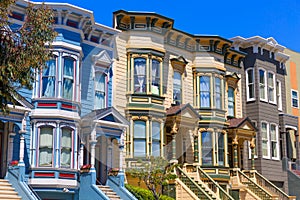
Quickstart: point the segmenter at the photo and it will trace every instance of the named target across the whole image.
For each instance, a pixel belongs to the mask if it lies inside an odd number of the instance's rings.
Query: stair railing
[[[178,178],[200,199],[203,199],[202,196],[205,196],[205,199],[212,200],[214,199],[202,188],[192,179],[179,167],[177,167],[176,170]]]
[[[198,166],[197,169],[198,172],[201,180],[208,185],[211,190],[215,192],[220,199],[225,200],[234,200],[222,187],[207,174],[202,168]]]
[[[272,200],[274,196],[265,189],[256,183],[249,177],[241,171],[240,170],[236,170],[237,173],[241,182],[242,183],[248,186],[247,188],[257,196],[262,199],[267,200]]]
[[[297,198],[294,196],[290,196],[284,192],[279,188],[263,176],[255,170],[243,170],[244,174],[249,175],[247,176],[255,178],[257,184],[264,188],[270,192],[278,196],[280,200],[286,200],[293,199],[295,200]]]

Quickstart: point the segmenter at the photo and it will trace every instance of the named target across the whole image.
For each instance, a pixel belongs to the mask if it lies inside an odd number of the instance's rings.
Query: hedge
[[[130,191],[138,200],[155,200],[155,199],[151,191],[138,187],[127,184],[125,186],[129,192]],[[161,195],[159,199],[160,200],[174,200],[174,199],[165,195]]]

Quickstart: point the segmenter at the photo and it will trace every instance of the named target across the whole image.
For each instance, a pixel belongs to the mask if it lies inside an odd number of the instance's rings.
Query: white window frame
[[[269,123],[266,121],[261,121],[260,126],[261,139],[262,137],[261,145],[263,142],[262,130],[261,132],[262,128],[262,124],[265,123],[267,126],[267,151],[268,155],[264,156],[266,155],[263,155],[263,144],[262,147],[262,152],[261,150],[262,154],[262,157],[266,159],[270,159],[270,140],[269,136],[270,138],[269,133]]]
[[[276,87],[276,76],[274,72],[268,71],[267,82],[267,88],[268,92],[267,90],[269,101],[270,103],[275,104],[277,103]],[[270,96],[269,91],[270,87],[271,88],[269,84],[269,74],[272,74],[273,76],[273,97],[274,101],[271,101],[269,97]]]
[[[105,81],[104,86],[104,107],[102,108],[106,108],[107,106],[107,97],[108,89],[107,76],[108,74],[106,73],[104,67],[103,69],[99,67],[95,67],[94,74],[94,102],[96,101],[96,97],[95,96],[97,91],[98,91],[100,90],[96,90],[96,75],[99,74],[101,74],[106,77],[104,79],[104,83]],[[96,106],[96,103],[94,106],[94,109],[98,109],[100,108]]]
[[[255,99],[255,80],[254,73],[255,75],[254,70],[254,69],[252,66],[250,69],[249,67],[246,71],[246,90],[247,102],[250,101],[254,101]],[[249,88],[248,74],[251,69],[252,71],[253,82],[251,83],[253,86],[253,98],[250,98],[249,95],[250,95]]]
[[[267,88],[268,90],[267,79],[267,71],[265,69],[261,68],[259,68],[258,71],[258,83],[259,95],[260,101],[268,102],[268,95]],[[260,85],[261,87],[260,78],[260,70],[264,71],[264,84],[263,82],[264,86],[264,90],[265,98],[262,98],[260,95]]]
[[[270,144],[271,155],[273,160],[279,160],[280,156],[279,155],[280,151],[279,150],[279,140],[278,129],[278,125],[274,123],[270,123],[270,136],[271,134],[271,126],[275,126],[276,140],[276,146],[277,156],[275,157],[272,156],[272,152],[273,150],[271,145]],[[270,139],[270,143],[272,144],[272,140],[273,141],[271,137]]]
[[[294,108],[299,108],[299,94],[297,90],[291,89],[291,106]],[[296,92],[297,96],[297,107],[293,106],[293,92]]]
[[[281,86],[281,81],[277,79],[276,84],[276,88],[278,83],[278,90],[276,90],[277,94],[276,98],[277,97],[278,98],[277,103],[279,112],[280,111],[282,111],[282,93],[281,88],[282,84]]]

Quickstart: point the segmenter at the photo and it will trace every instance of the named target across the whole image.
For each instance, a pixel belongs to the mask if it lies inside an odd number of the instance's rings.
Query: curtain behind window
[[[63,128],[62,130],[61,145],[61,166],[64,167],[70,167],[71,163],[71,159],[72,139],[72,130],[71,130],[67,128]]]
[[[53,145],[53,128],[51,127],[42,127],[44,128],[40,128],[39,148],[39,166],[51,166],[52,164]]]
[[[54,59],[50,59],[52,60],[47,61],[46,65],[47,65],[45,69],[43,69],[42,82],[42,96],[45,97],[54,97],[55,95],[55,85],[56,67],[56,60]]]
[[[234,118],[235,114],[234,109],[235,105],[234,107],[235,102],[233,101],[235,101],[234,96],[234,89],[232,87],[228,87],[228,114],[229,116],[233,116]]]
[[[212,165],[212,155],[213,157],[212,150],[212,133],[210,132],[203,132],[201,133],[202,137],[202,165]]]
[[[206,76],[201,76],[200,79],[200,107],[210,107],[210,77]]]
[[[160,62],[156,60],[152,60],[152,82],[151,89],[153,94],[159,95],[160,93]]]
[[[73,72],[74,68],[74,60],[70,58],[64,58],[64,63],[63,80],[63,98],[67,99],[72,100],[73,96],[73,82],[74,76]]]
[[[105,74],[101,73],[96,73],[95,78],[95,108],[97,109],[101,109],[105,107],[105,78]]]
[[[181,96],[182,90],[181,75],[180,73],[175,71],[174,73],[173,84],[173,101],[181,103]]]
[[[136,58],[134,61],[134,91],[137,92],[146,92],[146,79],[145,81],[146,75],[146,59],[142,58]]]

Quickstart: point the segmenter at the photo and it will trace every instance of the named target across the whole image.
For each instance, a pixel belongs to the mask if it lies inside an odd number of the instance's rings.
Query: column
[[[176,158],[176,135],[178,132],[178,128],[176,122],[175,122],[173,126],[171,131],[172,137],[172,158],[170,162],[171,163],[176,163],[174,164],[178,163],[178,160]]]
[[[57,97],[60,98],[62,97],[62,54],[63,53],[59,52],[58,61],[58,67],[57,65],[58,73],[58,86]]]
[[[255,151],[255,138],[252,138],[251,143],[250,141],[251,155],[251,170],[255,170],[255,163],[254,159]]]
[[[195,134],[194,137],[194,162],[198,163],[199,161],[199,151],[198,140],[198,136],[199,138],[198,134]]]
[[[24,139],[25,141],[24,135],[26,132],[26,120],[28,113],[29,112],[24,112],[24,115],[22,120],[21,129],[19,132],[20,136],[20,143],[19,162],[19,166],[25,166],[24,161],[24,153],[25,147],[25,143]]]
[[[91,168],[94,168],[95,166],[95,147],[97,142],[96,137],[96,125],[95,125],[91,133],[91,140],[89,142],[90,146],[91,158],[90,162],[91,164]]]
[[[83,164],[84,156],[84,144],[82,141],[80,144],[80,155],[79,166],[80,168]]]
[[[59,168],[60,164],[60,160],[59,159],[61,155],[60,154],[60,137],[61,139],[60,134],[60,123],[58,120],[56,123],[56,134],[54,135],[55,149],[55,157],[54,155],[55,162],[54,164],[55,168]]]
[[[235,136],[232,142],[233,147],[234,151],[234,168],[238,168],[238,154],[237,150],[238,146],[238,140],[237,136]]]

